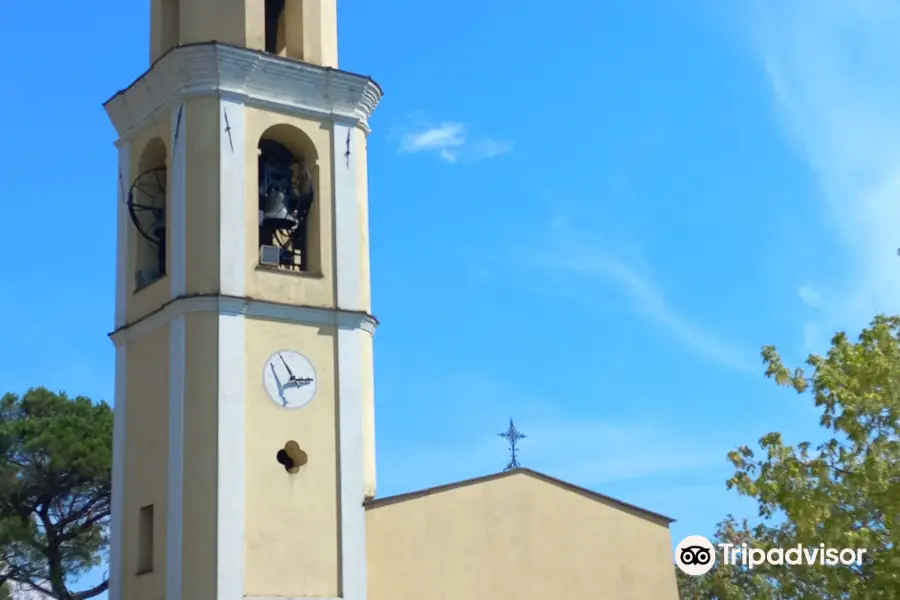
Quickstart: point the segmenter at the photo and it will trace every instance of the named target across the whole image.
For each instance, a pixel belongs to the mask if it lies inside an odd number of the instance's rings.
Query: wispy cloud
[[[496,472],[505,467],[506,441],[497,436],[511,414],[516,414],[516,426],[529,436],[520,444],[520,459],[524,465],[582,486],[595,487],[614,482],[648,478],[662,474],[676,474],[723,465],[730,444],[712,439],[713,434],[698,435],[696,431],[680,431],[670,423],[655,422],[644,414],[598,417],[582,409],[575,413],[567,413],[559,403],[531,396],[528,390],[505,384],[489,376],[471,373],[411,382],[394,400],[416,409],[406,396],[429,397],[429,407],[420,407],[414,416],[418,431],[429,431],[427,441],[414,439],[408,432],[404,443],[399,436],[378,448],[384,463],[382,494],[391,494]],[[461,388],[472,393],[459,394]]]
[[[473,135],[466,124],[458,122],[443,122],[438,124],[419,122],[412,125],[396,128],[393,133],[399,138],[399,151],[405,153],[418,153],[427,152],[435,154],[443,161],[449,163],[469,163],[492,158],[506,154],[513,150],[513,142]]]
[[[805,304],[811,308],[820,308],[822,300],[819,292],[814,288],[808,285],[802,285],[798,290],[798,296]]]
[[[801,159],[808,164],[819,185],[821,206],[833,225],[831,244],[839,244],[845,253],[846,266],[815,285],[823,292],[812,302],[809,296],[804,300],[823,309],[822,327],[833,329],[857,327],[870,318],[874,307],[883,311],[900,311],[900,261],[895,250],[900,244],[900,53],[900,5],[894,0],[810,0],[802,1],[762,0],[753,3],[751,30],[754,47],[763,66],[784,131]]]
[[[545,258],[539,260],[545,267],[584,278],[600,279],[614,285],[627,295],[637,310],[666,329],[671,336],[704,358],[723,366],[745,372],[758,374],[759,368],[754,365],[743,350],[712,333],[683,314],[668,302],[662,290],[657,286],[648,270],[639,268],[614,254],[600,237],[572,227],[558,219],[554,224],[548,240],[552,250],[544,253]]]

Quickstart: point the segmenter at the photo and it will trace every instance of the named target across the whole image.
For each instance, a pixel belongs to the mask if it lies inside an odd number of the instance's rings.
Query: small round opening
[[[308,460],[308,456],[304,451],[300,449],[299,444],[295,441],[290,441],[285,444],[284,448],[278,451],[276,455],[277,462],[283,466],[288,473],[294,473],[298,472],[300,467],[306,464]]]

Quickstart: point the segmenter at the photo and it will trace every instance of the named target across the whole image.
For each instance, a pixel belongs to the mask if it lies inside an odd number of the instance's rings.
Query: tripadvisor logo
[[[810,547],[801,544],[788,548],[774,548],[767,550],[751,547],[746,544],[738,546],[731,544],[719,544],[723,557],[723,564],[729,565],[741,565],[746,566],[750,569],[765,564],[780,566],[786,565],[791,566],[805,565],[834,566],[840,564],[846,566],[855,565],[859,567],[862,563],[866,549],[858,549],[846,548],[842,549],[828,548],[823,544]]]
[[[742,544],[718,544],[724,565],[741,565],[751,569],[764,564],[780,566],[818,565],[822,566],[851,565],[861,566],[866,549],[845,549],[828,548],[823,544],[808,547],[801,544],[790,548],[774,548],[766,550]],[[692,535],[683,539],[675,549],[675,562],[679,569],[688,575],[699,576],[711,570],[716,560],[716,549],[708,539],[702,536]]]

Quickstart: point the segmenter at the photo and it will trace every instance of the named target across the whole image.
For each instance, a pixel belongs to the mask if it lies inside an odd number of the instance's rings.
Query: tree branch
[[[108,578],[94,587],[84,591],[76,593],[72,595],[75,600],[86,600],[94,597],[106,591],[109,585],[109,581]]]

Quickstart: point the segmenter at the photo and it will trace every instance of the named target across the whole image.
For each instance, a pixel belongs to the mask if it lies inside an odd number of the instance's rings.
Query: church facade
[[[366,141],[370,118],[383,93],[373,79],[337,69],[337,0],[151,0],[151,68],[104,104],[118,134],[118,220],[115,328],[111,336],[116,348],[113,489],[110,565],[110,600],[397,600],[529,598],[677,599],[668,519],[526,469],[398,497],[376,498],[372,338],[378,321],[371,315]]]

